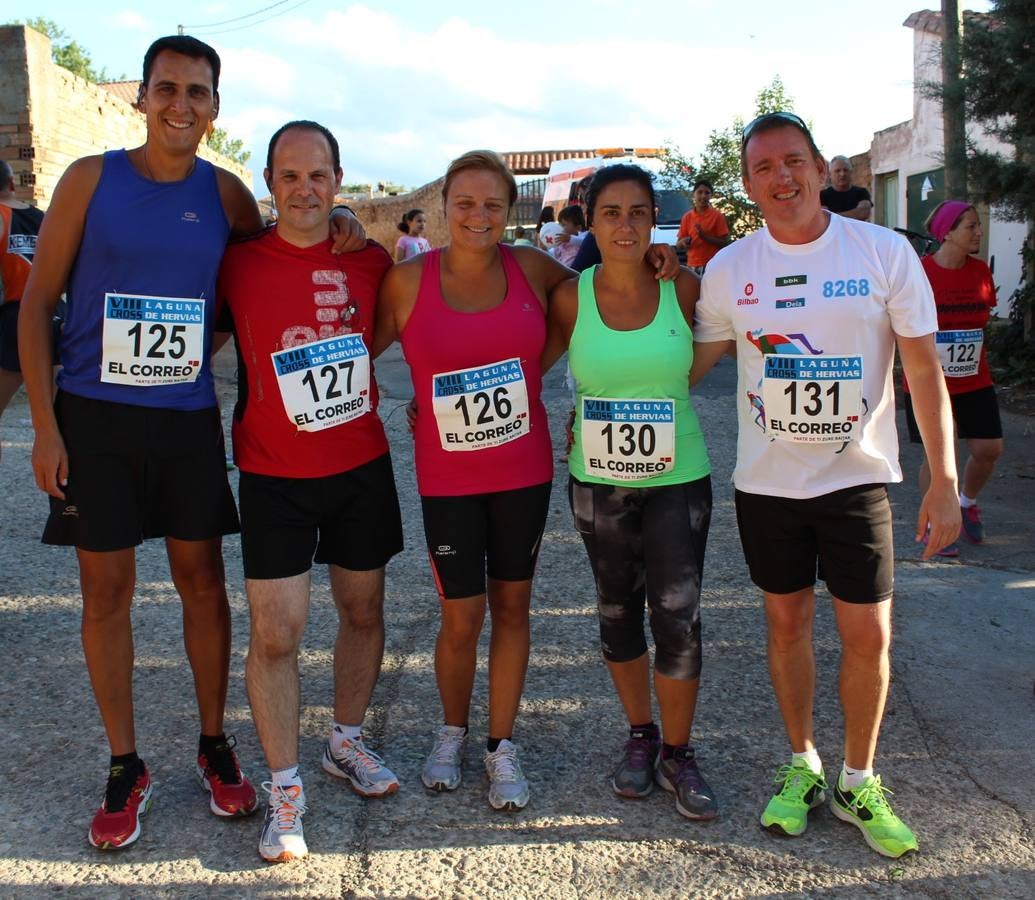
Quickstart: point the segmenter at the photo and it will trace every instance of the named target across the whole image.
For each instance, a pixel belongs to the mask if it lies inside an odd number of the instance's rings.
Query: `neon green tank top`
[[[569,455],[569,473],[579,481],[634,487],[664,486],[696,480],[711,473],[706,448],[695,410],[690,403],[688,377],[693,358],[692,333],[680,309],[673,282],[659,281],[659,302],[656,316],[647,326],[631,331],[615,331],[606,325],[599,314],[593,284],[596,266],[583,272],[579,279],[577,318],[569,346],[569,361],[576,384],[575,442]]]

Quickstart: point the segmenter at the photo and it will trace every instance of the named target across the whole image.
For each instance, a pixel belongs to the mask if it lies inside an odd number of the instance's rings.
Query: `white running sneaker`
[[[382,758],[376,753],[365,746],[362,735],[356,738],[343,741],[339,750],[334,752],[330,739],[326,742],[322,762],[323,770],[336,777],[345,779],[356,793],[366,798],[381,797],[397,792],[399,783],[394,773],[386,767]]]
[[[525,808],[529,800],[529,786],[517,757],[518,748],[508,740],[503,739],[495,752],[485,752],[484,761],[490,783],[488,797],[490,805],[496,810],[515,811]]]
[[[301,785],[277,786],[265,781],[261,787],[270,794],[258,848],[260,856],[267,862],[278,863],[301,859],[309,854],[303,832],[302,817],[306,810],[304,791]]]
[[[459,726],[442,725],[437,731],[434,744],[423,767],[421,778],[425,787],[434,791],[453,791],[460,785],[462,777],[462,763],[467,734],[467,730]]]

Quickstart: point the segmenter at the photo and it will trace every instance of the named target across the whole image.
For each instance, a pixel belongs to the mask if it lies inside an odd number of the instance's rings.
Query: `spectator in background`
[[[844,155],[832,157],[829,167],[830,186],[822,190],[820,196],[822,206],[831,212],[862,221],[869,221],[872,205],[869,191],[865,188],[852,185],[852,162]]]
[[[403,234],[397,241],[395,252],[395,261],[400,262],[431,250],[430,242],[423,235],[426,224],[426,217],[423,211],[419,209],[412,209],[405,214],[397,226]]]
[[[532,241],[527,238],[527,230],[521,226],[517,226],[514,230],[514,239],[513,244],[516,246],[535,246]]]
[[[550,252],[558,261],[569,267],[578,253],[586,231],[586,221],[581,207],[577,205],[569,205],[562,210],[558,217],[558,222],[564,230],[554,237],[554,244]]]
[[[555,211],[553,206],[545,206],[541,212],[535,228],[536,240],[537,245],[541,247],[543,246],[540,241],[540,235],[544,224],[555,222]]]
[[[685,249],[687,252],[687,264],[697,275],[702,275],[709,260],[723,247],[730,243],[729,229],[725,218],[718,210],[711,206],[713,188],[710,182],[702,179],[695,182],[693,186],[693,207],[682,217],[677,237],[676,250]]]

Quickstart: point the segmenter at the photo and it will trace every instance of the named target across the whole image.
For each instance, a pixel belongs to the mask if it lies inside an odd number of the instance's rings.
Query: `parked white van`
[[[624,163],[637,165],[652,173],[656,180],[663,167],[660,150],[656,148],[606,148],[597,150],[595,156],[586,158],[573,158],[558,160],[551,164],[543,200],[543,207],[552,206],[556,215],[566,206],[576,202],[576,187],[582,180],[604,166]],[[691,207],[691,200],[682,191],[656,188],[658,208],[656,225],[652,237],[655,243],[675,244],[681,218]]]

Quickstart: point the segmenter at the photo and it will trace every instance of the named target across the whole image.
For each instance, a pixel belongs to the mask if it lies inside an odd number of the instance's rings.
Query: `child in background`
[[[558,223],[563,227],[563,233],[567,238],[561,236],[559,242],[556,237],[553,246],[550,251],[553,256],[564,265],[570,265],[576,256],[581,245],[586,228],[585,218],[581,207],[576,205],[569,205],[563,209],[558,216]]]

